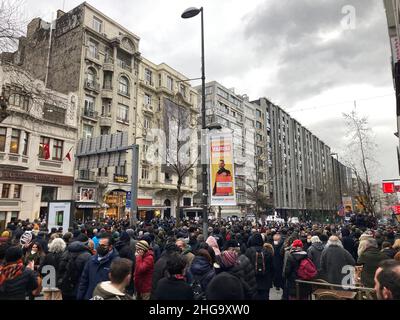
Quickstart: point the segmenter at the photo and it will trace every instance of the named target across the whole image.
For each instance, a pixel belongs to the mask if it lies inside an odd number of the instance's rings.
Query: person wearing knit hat
[[[206,293],[206,300],[245,300],[245,293],[242,282],[241,283],[240,279],[226,272],[222,272],[213,278],[210,282],[207,288]]]
[[[224,251],[221,256],[221,261],[222,265],[221,266],[223,270],[229,269],[234,266],[238,263],[238,255],[236,251]]]
[[[144,240],[140,240],[140,241],[136,243],[136,250],[142,250],[143,252],[147,252],[149,249],[150,248],[148,242]]]
[[[7,231],[4,231],[1,235],[2,238],[9,238],[10,236],[10,232],[6,230]]]
[[[297,239],[295,240],[294,240],[292,244],[292,248],[301,248],[301,249],[303,248],[303,244],[301,240]]]

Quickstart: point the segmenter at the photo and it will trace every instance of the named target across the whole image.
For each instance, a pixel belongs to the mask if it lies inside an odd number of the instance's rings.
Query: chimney
[[[27,38],[28,38],[32,37],[35,32],[40,28],[42,20],[40,19],[42,18],[35,18],[28,24],[27,29]]]

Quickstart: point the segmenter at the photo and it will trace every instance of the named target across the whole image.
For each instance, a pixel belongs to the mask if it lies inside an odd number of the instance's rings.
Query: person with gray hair
[[[362,266],[361,279],[362,284],[366,287],[370,288],[374,288],[374,279],[375,273],[381,261],[388,259],[390,258],[387,255],[379,250],[378,245],[376,239],[368,237],[367,239],[363,240],[364,244],[364,249],[362,253],[358,258],[357,265]]]
[[[321,255],[324,248],[324,246],[322,242],[318,236],[312,236],[311,239],[311,245],[307,250],[308,257],[310,258],[316,267],[319,272],[320,270],[320,265]]]
[[[320,265],[320,269],[324,279],[330,283],[335,284],[342,284],[343,278],[349,273],[341,273],[344,266],[355,266],[355,260],[348,251],[344,249],[341,242],[337,236],[331,236],[328,241],[321,255]]]
[[[39,272],[41,273],[44,267],[49,268],[49,266],[53,267],[55,272],[56,277],[55,282],[55,287],[46,287],[44,284],[43,290],[44,300],[62,300],[62,294],[60,289],[56,287],[57,281],[57,277],[59,273],[59,268],[62,257],[64,252],[66,248],[66,242],[61,238],[56,238],[50,242],[48,247],[49,253],[45,256],[43,261],[39,268]],[[44,269],[43,273],[47,273],[48,271]]]

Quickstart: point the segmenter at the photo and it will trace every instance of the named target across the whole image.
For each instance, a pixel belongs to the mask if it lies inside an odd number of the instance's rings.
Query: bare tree
[[[166,150],[166,156],[167,166],[172,174],[176,175],[177,179],[176,190],[176,199],[177,203],[176,210],[176,215],[177,225],[180,221],[180,217],[181,201],[184,194],[183,187],[185,178],[193,174],[193,170],[197,165],[198,156],[197,147],[195,149],[195,141],[197,141],[197,135],[196,116],[195,112],[184,105],[181,94],[179,92],[175,97],[173,101],[164,106],[166,116],[164,121],[168,121],[168,129],[163,127],[169,131],[166,132],[168,144]]]
[[[353,171],[356,177],[360,189],[358,197],[360,204],[370,213],[375,214],[375,207],[376,201],[373,195],[371,185],[371,171],[376,162],[372,157],[377,146],[373,140],[373,133],[368,124],[368,119],[359,115],[355,108],[350,114],[343,113],[347,128],[347,136],[349,140],[347,147],[348,152],[349,152],[346,163]]]
[[[26,25],[26,21],[24,17],[24,14],[22,9],[24,2],[23,0],[1,0],[0,3],[0,53],[10,51],[15,49],[18,43],[18,39],[24,34],[24,29]]]

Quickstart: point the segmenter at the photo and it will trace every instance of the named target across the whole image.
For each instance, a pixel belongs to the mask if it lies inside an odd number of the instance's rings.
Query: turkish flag
[[[44,144],[43,148],[44,152],[44,159],[46,160],[50,159],[50,151],[49,144]]]

